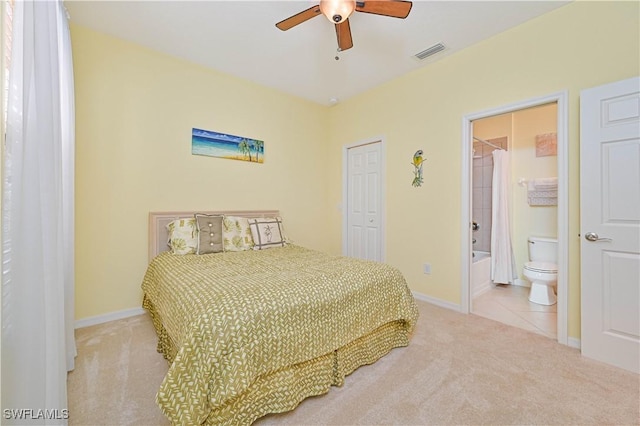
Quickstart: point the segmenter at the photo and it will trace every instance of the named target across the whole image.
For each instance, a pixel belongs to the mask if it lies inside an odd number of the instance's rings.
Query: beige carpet
[[[548,338],[473,315],[464,315],[419,301],[420,319],[409,347],[396,349],[375,364],[361,368],[348,377],[343,387],[331,389],[327,395],[306,399],[292,412],[267,416],[257,421],[256,425],[292,424],[297,425],[363,425],[384,424],[407,425],[553,424],[564,425],[640,425],[640,380],[638,375],[583,358],[577,350],[560,345]],[[148,315],[140,316],[77,330],[78,356],[75,370],[68,375],[70,425],[164,425],[169,424],[154,403],[155,392],[168,368],[166,362],[155,350],[156,338]]]

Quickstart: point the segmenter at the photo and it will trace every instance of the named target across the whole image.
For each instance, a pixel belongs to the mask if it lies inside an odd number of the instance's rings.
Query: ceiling
[[[356,12],[349,18],[354,47],[339,54],[336,61],[337,45],[334,27],[324,16],[316,17],[284,32],[275,27],[276,23],[319,2],[312,1],[106,1],[66,0],[65,4],[73,23],[128,40],[161,52],[178,57],[324,105],[333,105],[385,82],[446,57],[462,49],[564,5],[567,1],[415,1],[406,20]],[[421,61],[413,56],[437,43],[444,43],[445,50]]]

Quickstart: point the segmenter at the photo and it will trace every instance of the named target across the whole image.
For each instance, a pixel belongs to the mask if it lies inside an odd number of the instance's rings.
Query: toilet
[[[554,305],[557,301],[556,295],[554,291],[557,281],[557,240],[552,238],[538,237],[530,236],[528,242],[529,262],[526,262],[523,269],[523,274],[531,283],[531,287],[529,295],[529,301],[537,304],[546,305]]]

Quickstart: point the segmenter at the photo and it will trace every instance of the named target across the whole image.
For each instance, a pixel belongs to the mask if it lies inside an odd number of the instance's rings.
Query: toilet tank
[[[546,262],[557,263],[557,239],[541,237],[530,236],[528,240],[529,256],[530,261]]]

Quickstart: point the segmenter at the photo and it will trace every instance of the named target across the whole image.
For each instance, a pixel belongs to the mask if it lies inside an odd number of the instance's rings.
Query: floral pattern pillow
[[[222,229],[223,233],[223,247],[224,251],[243,251],[253,249],[254,244],[250,228],[248,223],[248,219],[244,217],[232,216],[225,216],[223,219]]]
[[[195,218],[187,218],[171,221],[166,227],[169,233],[168,245],[169,245],[173,254],[183,255],[196,253],[196,251],[198,244],[198,236]]]

